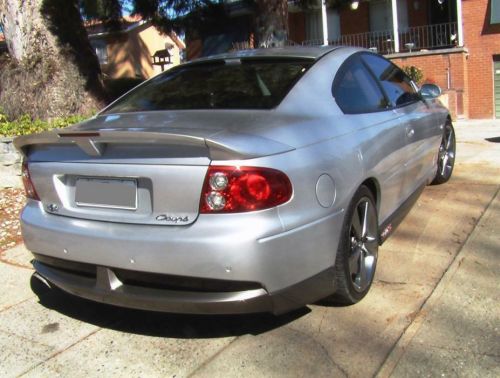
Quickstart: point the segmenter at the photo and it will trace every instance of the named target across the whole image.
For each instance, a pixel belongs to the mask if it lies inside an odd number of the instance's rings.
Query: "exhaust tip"
[[[52,289],[52,288],[48,280],[46,279],[37,272],[35,272],[34,274],[33,272],[33,277],[37,279],[44,284],[47,288]]]

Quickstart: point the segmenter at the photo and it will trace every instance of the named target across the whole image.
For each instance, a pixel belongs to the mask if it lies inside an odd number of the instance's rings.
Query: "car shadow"
[[[100,327],[128,333],[150,336],[174,338],[217,338],[235,336],[240,336],[246,334],[257,335],[285,325],[309,313],[311,309],[304,307],[280,316],[265,313],[257,314],[233,315],[206,315],[174,314],[124,308],[91,301],[69,294],[55,287],[48,287],[32,275],[30,284],[32,291],[38,296],[40,304],[46,308],[56,311],[71,318]]]
[[[500,137],[493,137],[489,138],[485,138],[486,141],[496,143],[500,143]]]
[[[347,304],[339,302],[335,302],[327,299],[323,299],[314,303],[314,305],[329,308],[339,308],[352,306],[352,304]]]

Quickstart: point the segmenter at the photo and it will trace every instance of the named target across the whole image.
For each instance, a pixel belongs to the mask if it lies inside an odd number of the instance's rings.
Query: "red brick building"
[[[295,43],[308,45],[313,44],[340,44],[366,47],[383,54],[401,66],[416,66],[422,70],[425,82],[437,83],[443,90],[445,94],[444,98],[453,114],[467,118],[500,118],[500,0],[360,0],[336,9],[328,9],[319,2],[317,8],[305,11],[292,3],[289,8],[289,39]]]

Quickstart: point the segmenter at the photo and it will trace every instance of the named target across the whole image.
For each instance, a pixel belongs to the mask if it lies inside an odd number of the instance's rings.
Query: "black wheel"
[[[378,255],[378,218],[374,199],[370,190],[365,186],[361,186],[354,195],[346,214],[336,259],[335,268],[337,289],[331,300],[335,302],[345,304],[353,304],[358,302],[369,292],[374,277]]]
[[[431,185],[442,184],[448,181],[451,177],[453,171],[456,151],[456,144],[454,128],[449,120],[444,128],[441,144],[439,148],[437,166],[437,171]]]

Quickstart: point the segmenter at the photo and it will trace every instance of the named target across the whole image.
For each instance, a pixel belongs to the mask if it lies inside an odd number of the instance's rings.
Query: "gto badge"
[[[183,216],[171,216],[163,214],[161,214],[156,217],[157,222],[158,221],[168,222],[175,223],[177,224],[178,222],[185,223],[189,221],[189,217],[187,216],[181,217]]]

